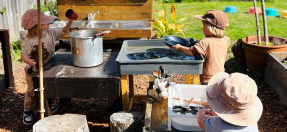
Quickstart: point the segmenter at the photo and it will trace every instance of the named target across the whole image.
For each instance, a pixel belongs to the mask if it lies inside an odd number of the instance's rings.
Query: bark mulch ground
[[[18,132],[27,132],[32,130],[32,126],[27,126],[23,125],[22,120],[23,105],[24,101],[25,93],[27,85],[25,79],[23,67],[26,65],[13,62],[13,70],[15,81],[15,85],[12,87],[3,91],[2,95],[0,95],[0,132],[11,132],[9,131]],[[287,131],[287,109],[284,105],[278,94],[270,89],[263,85],[258,85],[258,95],[262,102],[264,106],[264,110],[262,115],[258,123],[259,129],[261,131]],[[73,98],[72,103],[63,107],[59,110],[57,114],[61,114],[70,113],[86,115],[90,131],[93,132],[105,132],[109,131],[108,125],[109,121],[107,105],[107,100],[98,98],[86,99],[81,99]],[[135,94],[142,94],[146,95],[146,90],[148,87],[149,75],[137,75],[134,78]],[[146,101],[144,100],[139,100],[135,102],[133,109],[144,114]],[[174,75],[174,82],[184,84],[185,82],[185,75]],[[232,60],[228,60],[229,65],[225,67],[227,72],[234,72],[234,65]],[[35,111],[34,119],[36,122],[39,116]],[[3,74],[4,70],[0,70],[0,74]],[[3,66],[0,66],[0,69],[3,69]]]

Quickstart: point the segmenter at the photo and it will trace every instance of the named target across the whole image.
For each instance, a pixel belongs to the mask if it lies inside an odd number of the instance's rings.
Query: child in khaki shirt
[[[188,55],[192,56],[195,55],[202,54],[205,60],[203,64],[203,72],[200,78],[202,84],[207,84],[213,75],[214,75],[219,72],[223,72],[225,71],[224,66],[227,54],[227,49],[229,48],[230,44],[230,38],[228,38],[225,34],[225,28],[230,25],[228,23],[228,18],[226,14],[224,12],[217,10],[210,10],[203,16],[199,15],[193,16],[197,19],[198,19],[202,20],[203,28],[203,32],[205,36],[201,41],[195,45],[190,47],[186,47],[179,44],[172,46],[172,50],[173,49],[177,51],[181,51]]]
[[[27,36],[21,45],[21,59],[27,64],[25,68],[26,77],[27,85],[28,85],[26,94],[24,102],[23,123],[25,125],[31,125],[33,124],[33,120],[32,116],[34,112],[33,108],[34,108],[35,101],[34,88],[32,78],[35,73],[39,71],[38,70],[35,66],[37,62],[33,59],[30,59],[33,49],[34,51],[36,46],[37,48],[38,40],[38,16],[37,9],[30,9],[26,11],[22,17],[21,22],[22,27],[26,30],[28,30]],[[41,29],[42,41],[44,44],[44,48],[46,52],[44,53],[43,58],[44,64],[47,62],[54,56],[55,52],[55,41],[59,39],[60,37],[65,35],[69,33],[69,29],[72,27],[73,21],[74,20],[70,19],[66,26],[62,29],[50,29],[49,27],[49,23],[50,23],[57,17],[55,16],[47,16],[42,12],[40,12],[41,22]],[[29,67],[34,67],[31,72],[32,73],[28,72]]]

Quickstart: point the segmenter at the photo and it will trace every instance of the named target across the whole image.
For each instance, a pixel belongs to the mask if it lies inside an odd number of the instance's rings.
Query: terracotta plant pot
[[[242,45],[244,49],[247,63],[248,68],[252,73],[252,71],[263,70],[265,66],[266,66],[268,53],[273,52],[286,52],[287,50],[287,44],[275,46],[262,46],[256,45],[257,41],[258,43],[257,36],[248,36],[250,37],[243,38],[242,41]],[[269,36],[269,40],[271,43],[274,37],[273,36]],[[261,36],[261,41],[263,44],[264,40],[264,36]],[[282,39],[284,38],[279,38]],[[284,40],[286,40],[285,38]]]

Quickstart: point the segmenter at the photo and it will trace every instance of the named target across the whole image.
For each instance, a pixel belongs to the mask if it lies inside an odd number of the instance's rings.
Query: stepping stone
[[[226,6],[224,12],[235,13],[237,13],[237,7],[235,6]]]
[[[277,17],[278,15],[276,9],[270,8],[265,8],[266,16],[270,16]]]
[[[255,14],[255,12],[254,7],[249,7],[248,15],[249,14]],[[260,7],[256,7],[256,10],[257,14],[262,14],[261,9]]]
[[[287,18],[287,10],[283,10],[282,17],[283,18]]]

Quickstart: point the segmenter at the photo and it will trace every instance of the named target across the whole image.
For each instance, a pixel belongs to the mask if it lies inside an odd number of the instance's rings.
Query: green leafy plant
[[[11,42],[12,48],[13,48],[15,53],[15,57],[11,59],[14,61],[15,60],[21,62],[23,62],[21,58],[21,41],[13,41]]]
[[[40,5],[41,9],[39,9],[43,12],[49,11],[49,7],[48,9],[45,5]],[[37,6],[34,6],[33,9],[37,9]]]
[[[46,3],[49,10],[52,16],[58,16],[57,3],[56,1],[52,2],[54,1],[47,3]]]
[[[180,25],[176,23],[178,23],[186,20],[187,18],[187,17],[179,19],[181,20],[176,21],[176,13],[175,9],[174,4],[172,4],[171,9],[171,14],[170,12],[171,19],[171,23],[169,23],[167,16],[166,10],[164,5],[162,1],[161,4],[163,8],[163,10],[156,10],[154,11],[159,12],[159,17],[161,18],[155,18],[153,24],[153,26],[154,30],[158,31],[159,37],[160,38],[164,37],[166,35],[174,35],[180,33],[185,37],[184,31],[187,30],[183,28],[187,25],[187,23]]]
[[[6,7],[3,7],[0,13],[1,13],[2,19],[3,23],[2,21],[3,27],[4,29],[5,27],[4,22],[3,15],[6,11]]]

